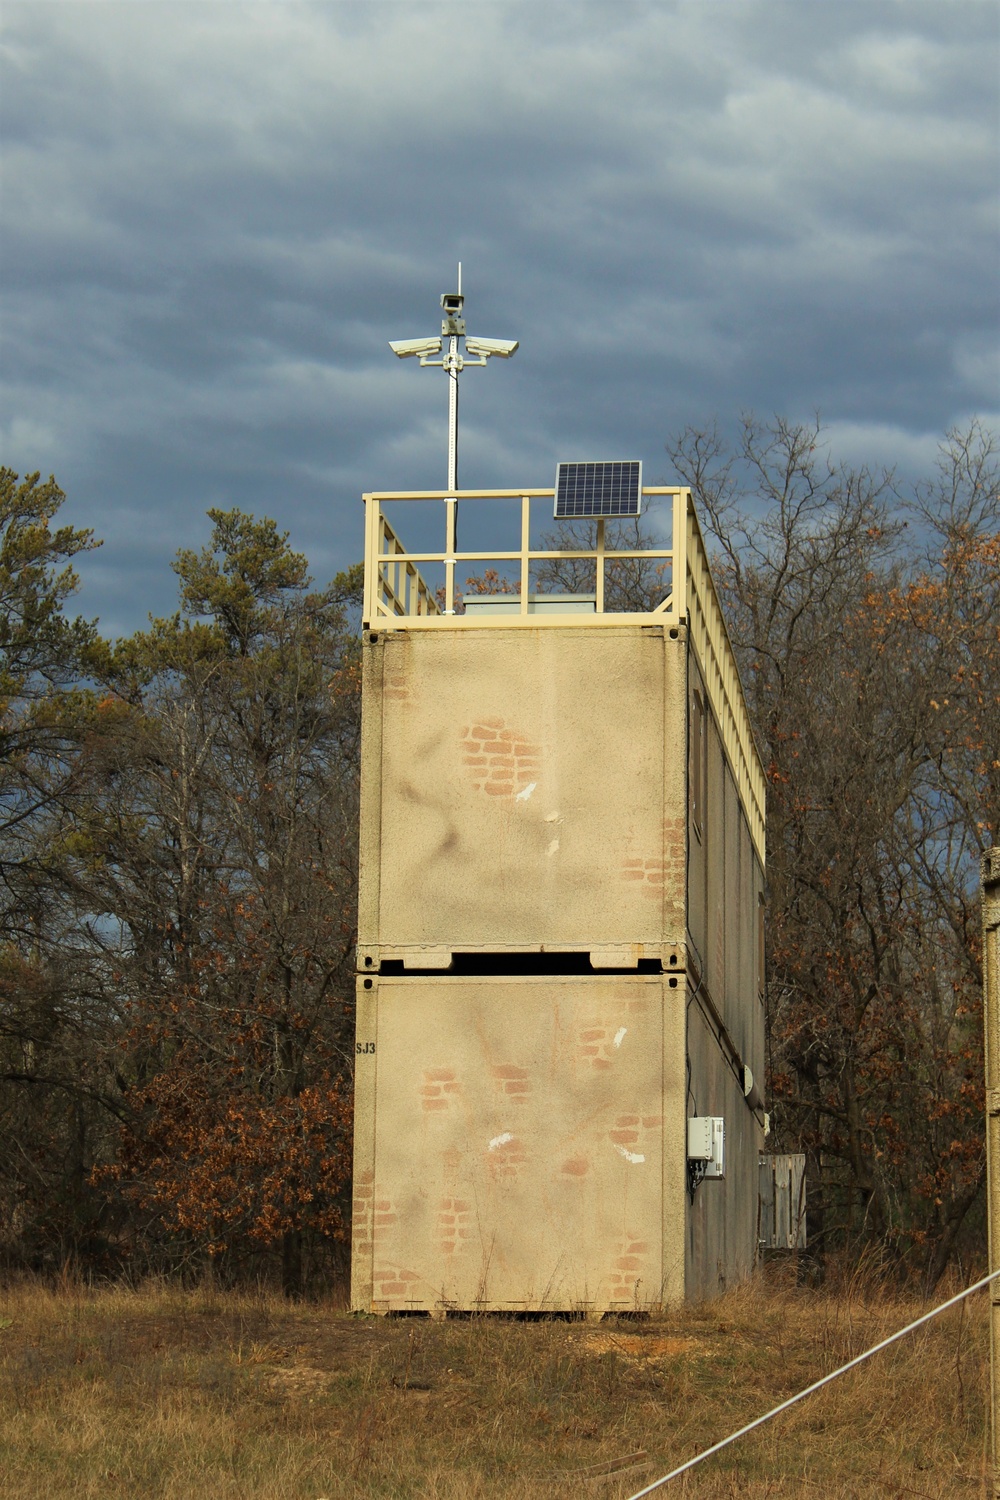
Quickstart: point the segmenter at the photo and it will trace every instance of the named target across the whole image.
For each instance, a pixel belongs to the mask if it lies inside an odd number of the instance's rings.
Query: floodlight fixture
[[[440,337],[390,341],[390,347],[399,358],[417,357],[421,366],[434,366],[444,369],[449,381],[448,470],[448,490],[453,493],[457,488],[458,419],[458,384],[460,371],[469,366],[484,366],[492,356],[508,359],[517,351],[519,341],[466,337],[465,333],[464,298],[461,289],[461,263],[458,264],[458,291],[442,294],[439,301],[443,312]],[[441,353],[444,339],[448,339],[448,351],[439,359],[432,357]],[[465,343],[465,356],[459,352],[459,339],[465,337]]]

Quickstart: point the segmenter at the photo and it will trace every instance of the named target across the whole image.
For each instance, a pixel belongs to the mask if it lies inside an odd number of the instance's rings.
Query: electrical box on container
[[[687,1122],[688,1132],[687,1156],[690,1162],[698,1166],[698,1178],[724,1178],[724,1117],[690,1117]]]

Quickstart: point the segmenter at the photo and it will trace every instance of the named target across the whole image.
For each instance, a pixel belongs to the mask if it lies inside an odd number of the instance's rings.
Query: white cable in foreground
[[[628,1500],[640,1500],[732,1443],[885,1348],[971,1294],[981,1289],[1000,1276],[999,1268],[842,1366],[795,1395],[634,1494]]]

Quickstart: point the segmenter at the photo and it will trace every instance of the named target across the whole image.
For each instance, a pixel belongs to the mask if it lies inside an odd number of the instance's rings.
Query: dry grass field
[[[854,1284],[834,1296],[756,1281],[712,1304],[637,1323],[523,1322],[354,1318],[334,1304],[289,1305],[274,1296],[148,1286],[138,1291],[14,1286],[0,1293],[0,1492],[6,1500],[146,1500],[311,1500],[365,1497],[410,1500],[560,1500],[587,1495],[619,1500],[920,1314],[923,1305]],[[954,1500],[985,1495],[987,1304],[978,1294],[657,1494],[706,1500],[848,1497],[855,1500]],[[643,1453],[625,1472],[599,1472]]]

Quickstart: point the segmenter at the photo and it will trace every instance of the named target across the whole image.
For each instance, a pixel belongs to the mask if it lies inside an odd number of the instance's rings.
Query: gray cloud
[[[650,476],[667,477],[663,440],[681,424],[750,407],[797,416],[821,409],[839,452],[919,468],[949,423],[998,409],[995,215],[998,18],[988,2],[704,0],[669,4],[191,4],[7,4],[2,44],[5,163],[3,462],[54,471],[69,493],[72,516],[108,539],[84,564],[83,606],[119,630],[172,603],[171,553],[205,537],[204,507],[235,504],[275,515],[323,575],[359,554],[361,490],[443,482],[445,393],[441,376],[392,361],[385,340],[435,330],[438,296],[464,261],[470,330],[522,339],[515,362],[469,375],[463,385],[462,480],[468,484],[548,483],[557,457],[641,454]]]

